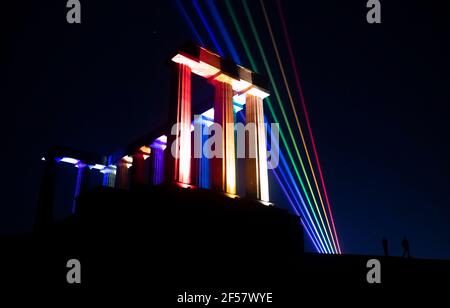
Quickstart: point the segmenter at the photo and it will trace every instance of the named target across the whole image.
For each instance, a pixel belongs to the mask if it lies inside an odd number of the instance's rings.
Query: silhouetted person
[[[382,240],[382,244],[384,252],[384,255],[387,256],[388,256],[388,241],[386,237],[383,237]]]
[[[401,244],[403,248],[403,252],[402,257],[408,257],[409,259],[410,255],[409,242],[406,237],[407,236],[405,236],[402,241]]]

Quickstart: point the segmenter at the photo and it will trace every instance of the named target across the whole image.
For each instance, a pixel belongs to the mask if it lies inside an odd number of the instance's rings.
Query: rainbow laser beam
[[[276,98],[276,100],[281,111],[284,122],[287,124],[288,132],[299,160],[303,172],[312,198],[315,206],[326,237],[329,243],[332,244],[329,236],[319,209],[315,195],[312,189],[311,184],[298,148],[291,128],[284,107],[277,87],[269,64],[257,30],[252,16],[249,8],[246,1],[242,0],[242,3],[251,28],[252,32],[254,36],[266,70]],[[311,203],[309,197],[307,197],[308,203]]]
[[[263,0],[260,0],[261,5],[263,12],[264,17],[269,33],[278,63],[282,76],[286,89],[291,106],[294,112],[293,112],[303,145],[311,171],[315,185],[317,188],[317,192],[322,208],[326,221],[328,227],[331,231],[331,228],[328,217],[320,191],[316,176],[314,170],[306,143],[302,128],[301,127],[297,112],[292,95],[287,79],[285,71],[279,52],[273,32],[271,24]],[[335,240],[333,236],[331,236],[333,244],[335,251],[338,251]]]
[[[338,252],[342,254],[339,241],[335,226],[330,204],[321,167],[317,150],[314,136],[312,132],[311,126],[302,88],[300,83],[300,79],[290,38],[288,33],[285,19],[281,5],[281,2],[278,0],[276,1],[278,13],[281,21],[281,24],[288,51],[290,58],[291,64],[294,74],[296,86],[299,94],[302,107],[313,150],[316,162],[318,168],[319,176],[327,205],[332,225],[338,248]]]

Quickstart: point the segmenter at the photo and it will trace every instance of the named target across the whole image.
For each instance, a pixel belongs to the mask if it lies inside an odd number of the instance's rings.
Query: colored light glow
[[[262,90],[255,87],[251,87],[253,88],[249,89],[247,93],[252,95],[254,96],[261,97],[259,98],[263,99],[269,96],[269,93],[266,92]]]
[[[133,163],[133,159],[132,157],[127,155],[127,156],[122,157],[122,161],[126,162],[124,163],[128,163],[132,164]]]
[[[151,152],[151,151],[150,147],[146,146],[141,146],[139,149],[139,150],[141,153],[149,155]]]
[[[193,185],[180,182],[175,182],[176,185],[182,188],[185,188],[196,189],[197,187]]]
[[[97,164],[93,165],[89,165],[89,168],[92,169],[102,170],[106,167],[105,166],[100,164]]]
[[[234,105],[237,106],[237,105],[241,106],[241,109],[246,103],[246,94],[244,93],[245,94],[235,95],[233,98]]]
[[[166,135],[162,135],[153,141],[150,146],[152,148],[162,148],[160,149],[165,150],[167,143],[167,137]]]
[[[237,113],[242,110],[244,110],[242,109],[244,108],[239,105],[233,104],[233,108],[235,113]]]
[[[181,54],[178,54],[172,58],[172,61],[179,64],[183,64],[191,68],[192,73],[193,73],[200,76],[205,78],[209,78],[217,74],[220,70],[217,68],[202,61],[198,62],[186,56]]]
[[[156,139],[156,141],[161,142],[165,144],[167,143],[167,136],[165,135],[163,135],[159,137]]]
[[[64,157],[60,158],[56,158],[57,162],[64,162],[66,163],[75,165],[79,163],[80,161],[80,160],[68,157]]]
[[[202,118],[201,121],[207,125],[208,126],[212,125],[212,124],[214,121],[214,108],[211,108],[201,114]],[[235,104],[235,102],[233,102],[233,104],[234,112],[236,113],[242,110],[244,108],[239,104]],[[244,94],[244,98],[245,100],[245,96]]]
[[[277,0],[277,8],[281,22],[283,32],[291,62],[291,66],[293,69],[295,80],[296,86],[299,94],[302,107],[313,149],[313,151],[318,169],[320,179],[324,196],[327,204],[329,214],[332,224],[334,234],[338,248],[338,252],[341,253],[340,243],[337,234],[329,200],[328,195],[325,184],[317,150],[314,136],[312,130],[306,105],[302,89],[300,82],[299,74],[297,69],[297,65],[293,51],[293,50],[287,29],[285,18],[282,10],[280,1]]]
[[[213,120],[214,118],[214,108],[211,108],[201,114],[202,116]]]
[[[114,173],[115,175],[117,168],[115,165],[111,165],[109,166],[105,166],[102,170],[101,168],[100,172],[105,174],[108,173]]]
[[[211,108],[201,114],[199,120],[200,122],[208,127],[212,125],[214,122],[214,108]],[[203,127],[202,130],[203,132]],[[203,137],[203,134],[202,135]]]
[[[230,84],[231,86],[232,84],[234,79],[227,75],[223,73],[220,73],[219,75],[214,78],[217,81]]]
[[[234,91],[240,92],[248,88],[252,85],[250,82],[241,79],[239,80],[233,79],[232,82],[232,86]]]

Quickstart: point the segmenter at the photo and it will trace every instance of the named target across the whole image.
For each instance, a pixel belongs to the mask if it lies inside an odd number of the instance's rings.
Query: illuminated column
[[[247,147],[253,147],[256,158],[246,158],[246,192],[249,197],[255,198],[269,203],[268,175],[267,164],[267,157],[266,136],[264,122],[263,101],[260,97],[248,94],[246,96],[246,120],[247,124],[252,123],[255,125],[251,127],[254,131],[249,134],[250,139],[247,143]]]
[[[199,140],[199,149],[201,153],[198,153],[197,154],[197,158],[194,159],[197,172],[196,186],[197,185],[202,188],[210,188],[210,161],[207,157],[206,149],[203,148],[208,137],[209,136],[203,133],[207,125],[204,116],[200,116],[197,121],[194,125],[198,130],[198,135],[193,138]],[[202,156],[198,158],[199,154]]]
[[[129,187],[129,168],[131,167],[132,161],[133,161],[131,157],[127,156],[125,156],[117,163],[116,180],[116,188],[128,189]]]
[[[164,149],[157,147],[153,148],[152,147],[152,152],[150,155],[150,171],[151,169],[150,176],[150,183],[154,185],[156,185],[161,184],[164,180]]]
[[[110,187],[115,187],[116,171],[117,167],[113,165],[109,165],[111,166],[107,166],[103,169],[100,172],[104,174],[103,177],[103,186]]]
[[[165,146],[159,145],[152,145],[151,147],[150,162],[150,178],[149,182],[154,185],[158,185],[164,181],[164,152]]]
[[[192,119],[191,114],[191,68],[185,64],[173,63],[175,72],[174,73],[174,90],[177,89],[173,93],[171,114],[174,115],[172,124],[176,125],[176,136],[170,135],[168,145],[172,147],[172,142],[176,142],[173,145],[175,158],[173,156],[171,147],[168,151],[167,156],[170,168],[168,168],[168,180],[187,184],[191,183],[190,173],[191,165],[191,123]]]
[[[132,161],[133,161],[132,165],[130,168],[131,185],[141,184],[145,184],[148,182],[146,168],[146,159],[149,157],[150,153],[150,148],[147,146],[142,146],[132,157]]]
[[[145,161],[144,154],[140,153],[139,153],[132,155],[133,161],[132,165],[129,170],[130,172],[130,185],[132,186],[138,184],[144,184],[145,182]]]
[[[236,194],[236,165],[234,124],[233,91],[231,83],[232,79],[221,74],[213,83],[215,90],[214,113],[214,122],[220,124],[222,128],[222,158],[213,158],[211,177],[213,187],[230,194]]]

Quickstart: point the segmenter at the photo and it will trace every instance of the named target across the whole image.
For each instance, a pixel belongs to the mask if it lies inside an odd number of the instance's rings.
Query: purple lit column
[[[164,167],[164,147],[166,146],[161,145],[157,145],[153,144],[151,147],[150,162],[150,183],[154,185],[161,184],[164,180],[164,176],[165,172]]]

